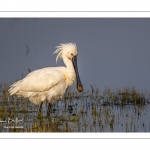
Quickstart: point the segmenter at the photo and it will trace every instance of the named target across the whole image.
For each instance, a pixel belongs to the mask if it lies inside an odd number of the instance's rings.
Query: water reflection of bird
[[[48,107],[48,115],[49,115],[52,104],[53,104],[57,101],[63,98],[64,95],[67,88],[73,84],[76,79],[77,83],[77,88],[79,92],[83,92],[83,87],[81,83],[78,71],[77,64],[77,53],[78,55],[76,44],[72,43],[67,43],[65,44],[60,44],[60,45],[55,48],[57,48],[54,53],[58,53],[57,57],[56,58],[56,63],[59,58],[63,60],[66,66],[66,67],[62,66],[58,67],[49,67],[36,70],[30,73],[24,78],[23,79],[18,81],[11,85],[9,91],[10,95],[12,95],[16,94],[16,95],[21,97],[22,96],[26,98],[30,98],[28,99],[35,104],[41,104],[40,107],[40,112],[42,107],[42,103],[46,101],[47,100],[49,104]]]

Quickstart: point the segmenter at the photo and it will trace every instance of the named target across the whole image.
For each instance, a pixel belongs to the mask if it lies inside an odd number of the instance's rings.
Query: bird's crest
[[[58,54],[56,58],[56,64],[58,60],[58,59],[62,59],[63,50],[64,51],[72,48],[76,48],[77,50],[76,44],[74,43],[63,43],[65,44],[62,43],[58,46],[56,46],[56,51],[55,49],[54,54],[55,54],[59,53]]]

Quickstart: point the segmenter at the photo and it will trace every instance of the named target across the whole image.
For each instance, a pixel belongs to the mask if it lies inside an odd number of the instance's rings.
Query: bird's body
[[[15,94],[19,96],[22,96],[26,98],[30,98],[28,99],[35,104],[40,104],[41,101],[45,101],[46,100],[52,104],[56,101],[62,98],[67,88],[68,87],[72,85],[75,80],[76,77],[74,73],[69,76],[68,76],[66,67],[49,67],[37,70],[36,70],[30,73],[23,79],[15,83],[11,86],[13,88],[10,93],[11,95]]]
[[[64,95],[67,88],[73,84],[77,77],[77,87],[80,92],[83,90],[82,84],[81,84],[77,68],[77,64],[76,60],[77,50],[76,45],[71,43],[67,43],[69,44],[61,44],[54,53],[58,53],[56,60],[56,62],[58,58],[62,58],[66,66],[67,67],[49,67],[36,70],[30,73],[24,78],[12,84],[9,90],[10,95],[14,95],[15,94],[18,96],[22,97],[29,98],[29,100],[35,104],[41,104],[39,103],[44,102],[47,100],[50,104],[54,104],[57,101],[63,98]]]

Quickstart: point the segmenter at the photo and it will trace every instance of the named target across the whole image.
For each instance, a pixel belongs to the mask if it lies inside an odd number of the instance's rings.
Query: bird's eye
[[[74,56],[72,53],[70,54],[73,56]]]

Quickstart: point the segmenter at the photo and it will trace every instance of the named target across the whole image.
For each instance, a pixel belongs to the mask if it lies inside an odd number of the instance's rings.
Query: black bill
[[[77,88],[79,92],[82,92],[83,91],[83,87],[81,82],[80,79],[78,71],[77,62],[77,56],[74,56],[72,59],[73,64],[76,74]]]

